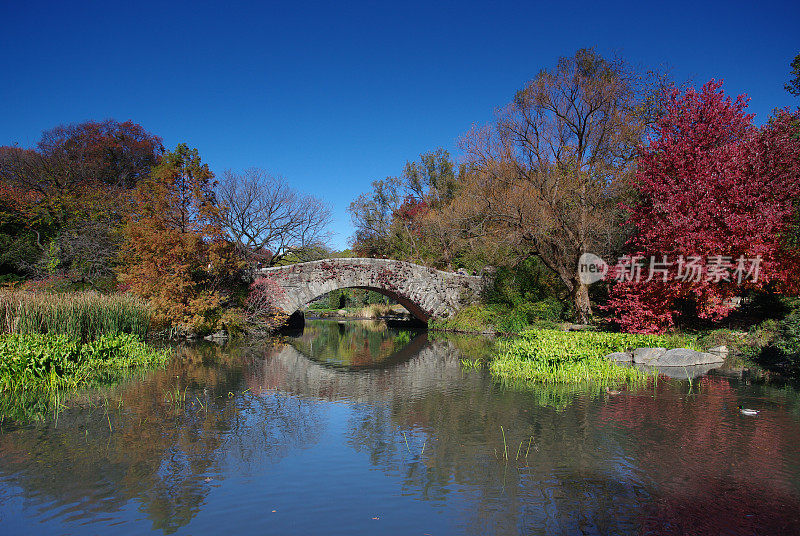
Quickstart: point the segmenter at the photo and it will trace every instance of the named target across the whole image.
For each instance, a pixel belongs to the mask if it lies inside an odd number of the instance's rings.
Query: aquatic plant
[[[129,294],[105,295],[93,292],[66,293],[62,294],[38,292],[7,291],[0,293],[0,333],[66,335],[79,341],[93,341],[105,335],[132,334],[139,338],[145,338],[150,325],[152,314],[150,309],[145,302]]]
[[[621,366],[603,358],[609,353],[629,350],[636,347],[656,346],[697,348],[696,338],[686,335],[652,335],[594,332],[567,332],[555,330],[531,330],[521,333],[519,337],[502,341],[498,345],[499,354],[490,362],[490,371],[496,376],[504,380],[524,381],[544,383],[631,383],[644,384],[653,376],[634,367]]]
[[[483,366],[483,362],[479,359],[460,359],[462,369],[469,370],[480,370]]]
[[[103,335],[92,341],[83,342],[64,334],[0,334],[0,422],[7,420],[22,421],[42,418],[53,405],[58,405],[63,397],[63,392],[117,383],[129,376],[136,370],[145,370],[163,365],[173,353],[170,349],[156,349],[137,339],[135,335],[128,334]]]

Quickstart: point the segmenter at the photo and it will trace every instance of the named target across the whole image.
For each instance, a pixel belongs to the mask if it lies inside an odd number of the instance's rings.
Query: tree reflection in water
[[[318,362],[329,365],[353,370],[386,366],[409,359],[410,355],[399,356],[395,354],[408,347],[412,339],[419,337],[421,332],[411,328],[389,328],[385,321],[375,320],[352,322],[329,320],[317,320],[308,323],[301,335],[289,338],[288,342],[305,356]]]
[[[0,467],[7,483],[21,488],[23,497],[33,506],[46,504],[68,520],[93,519],[122,509],[132,499],[152,522],[152,527],[168,534],[189,523],[201,508],[210,489],[223,475],[222,464],[239,472],[254,472],[262,465],[277,462],[294,449],[317,442],[321,425],[316,406],[305,401],[285,402],[282,396],[255,396],[244,391],[244,375],[257,357],[243,348],[228,350],[210,344],[179,348],[179,356],[166,368],[141,381],[118,387],[103,394],[104,401],[67,409],[48,427],[24,428],[0,434]]]

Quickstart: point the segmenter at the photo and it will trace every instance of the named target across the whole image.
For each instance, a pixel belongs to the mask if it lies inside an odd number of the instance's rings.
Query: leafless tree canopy
[[[257,259],[267,265],[274,265],[289,253],[317,247],[325,243],[330,235],[328,228],[332,218],[331,210],[323,201],[311,195],[302,194],[293,190],[282,177],[273,175],[261,169],[253,168],[240,172],[226,171],[217,188],[217,199],[221,209],[221,225],[230,240],[234,242],[248,260]]]

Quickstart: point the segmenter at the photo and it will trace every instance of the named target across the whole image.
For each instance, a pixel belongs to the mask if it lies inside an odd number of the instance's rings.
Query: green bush
[[[774,344],[776,348],[790,358],[793,362],[797,362],[800,355],[800,310],[795,310],[778,323],[777,330],[777,336]]]
[[[527,316],[530,323],[537,321],[548,321],[555,322],[562,319],[567,309],[565,303],[553,297],[550,297],[527,305]]]
[[[467,332],[478,332],[495,331],[496,327],[494,321],[496,315],[496,311],[484,306],[474,304],[465,307],[460,310],[452,317],[448,319],[435,319],[433,318],[429,320],[429,328],[437,330]]]
[[[492,318],[494,320],[493,324],[496,331],[503,333],[515,333],[524,330],[529,324],[529,315],[526,307],[521,306],[509,310],[506,308],[495,307],[493,310],[494,314]]]
[[[790,304],[790,312],[780,319],[768,319],[751,328],[741,346],[734,349],[746,357],[754,360],[763,365],[768,367],[777,365],[782,371],[791,375],[800,375],[800,309],[795,302],[786,301]]]
[[[518,333],[533,326],[557,327],[556,323],[560,320],[566,309],[563,303],[554,298],[548,298],[537,302],[522,302],[514,307],[499,303],[494,303],[487,305],[471,305],[461,309],[454,317],[444,320],[434,319],[429,322],[429,328],[448,331],[478,332]]]
[[[538,257],[533,256],[512,267],[498,267],[494,273],[493,284],[487,291],[485,298],[488,303],[504,304],[513,308],[524,302],[537,302],[552,297],[565,290],[557,274],[545,266]]]

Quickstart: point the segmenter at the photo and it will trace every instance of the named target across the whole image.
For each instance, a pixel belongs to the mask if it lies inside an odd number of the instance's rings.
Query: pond
[[[524,390],[498,385],[485,370],[464,368],[461,359],[485,358],[493,342],[484,338],[443,336],[374,322],[311,321],[303,333],[258,345],[199,345],[179,347],[177,357],[167,367],[99,394],[83,395],[45,423],[0,432],[0,531],[4,534],[217,534],[225,532],[269,534],[787,534],[800,532],[800,395],[796,389],[725,371],[688,381],[664,380],[645,390],[615,394],[549,387]],[[739,405],[760,410],[754,417],[741,414]]]

